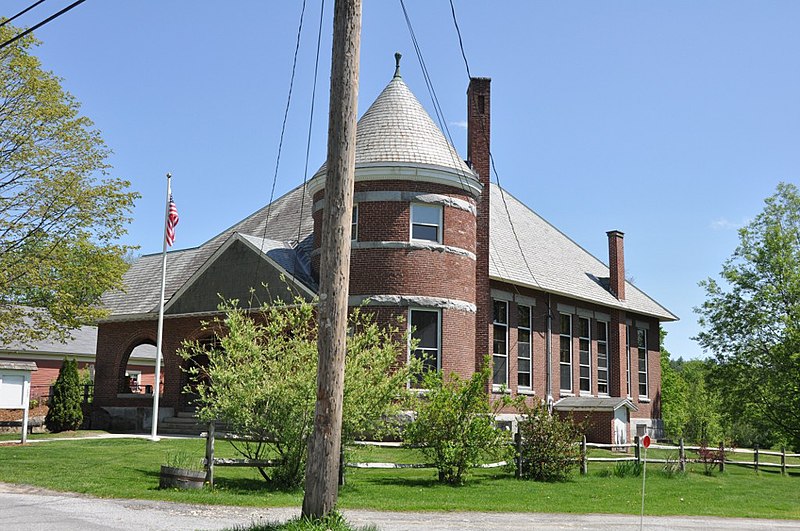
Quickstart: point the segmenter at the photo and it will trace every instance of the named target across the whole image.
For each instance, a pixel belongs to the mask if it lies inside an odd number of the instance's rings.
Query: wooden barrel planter
[[[206,473],[204,470],[196,470],[172,467],[161,465],[159,487],[163,489],[173,488],[184,489],[202,489],[205,483]]]

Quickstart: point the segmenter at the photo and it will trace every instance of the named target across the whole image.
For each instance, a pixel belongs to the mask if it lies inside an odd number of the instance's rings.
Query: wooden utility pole
[[[317,399],[314,418],[314,430],[309,442],[305,489],[302,511],[303,517],[320,518],[332,511],[337,503],[340,457],[348,301],[352,207],[354,181],[361,22],[361,0],[336,0],[334,10],[334,28],[332,57],[327,166],[322,230],[318,318],[319,324],[318,350]]]

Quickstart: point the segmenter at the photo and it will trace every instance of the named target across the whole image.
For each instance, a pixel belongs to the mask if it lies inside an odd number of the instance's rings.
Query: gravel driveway
[[[57,529],[61,531],[130,530],[140,531],[177,530],[216,530],[257,522],[284,520],[299,514],[299,508],[250,508],[223,506],[194,505],[142,500],[104,499],[70,493],[59,493],[38,488],[0,483],[0,529],[46,531]],[[638,516],[618,515],[584,515],[525,513],[464,513],[460,512],[410,513],[346,510],[344,515],[356,525],[375,524],[383,531],[506,530],[638,530],[640,521]],[[701,529],[705,531],[726,530],[800,530],[800,521],[713,518],[707,517],[645,517],[643,529],[660,531]]]

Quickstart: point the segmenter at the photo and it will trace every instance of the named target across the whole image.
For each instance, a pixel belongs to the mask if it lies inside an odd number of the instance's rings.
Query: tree
[[[780,183],[775,194],[766,199],[763,211],[751,222],[739,231],[740,241],[732,256],[725,262],[721,273],[722,283],[710,278],[700,283],[705,288],[707,300],[697,310],[702,331],[698,336],[699,344],[714,353],[718,366],[718,372],[725,384],[727,400],[734,397],[748,406],[770,424],[796,448],[800,448],[800,195],[795,185]]]
[[[670,356],[664,345],[664,340],[666,332],[660,329],[661,339],[661,356],[660,360],[661,372],[661,385],[662,417],[666,434],[670,437],[677,439],[684,437],[684,429],[688,420],[688,410],[689,390],[685,381]]]
[[[412,408],[416,413],[416,418],[406,429],[404,435],[405,441],[413,445],[420,445],[422,453],[431,459],[439,471],[439,481],[457,485],[463,483],[468,469],[480,463],[482,459],[510,459],[509,434],[495,426],[494,418],[506,400],[499,400],[492,405],[486,390],[491,376],[491,364],[487,358],[481,371],[474,373],[470,379],[462,379],[454,374],[446,377],[439,371],[427,371],[422,376],[422,385],[427,391],[412,400]]]
[[[131,248],[114,242],[125,233],[125,225],[137,194],[127,191],[128,182],[111,178],[96,179],[110,169],[106,160],[110,152],[88,118],[80,115],[77,100],[62,89],[58,78],[41,68],[40,62],[28,50],[38,43],[29,35],[0,50],[0,344],[15,340],[26,342],[47,337],[64,338],[69,330],[104,315],[96,304],[102,292],[121,286],[121,277],[127,267],[124,258]],[[9,25],[0,27],[0,41],[5,41],[20,31]],[[48,311],[27,311],[25,306],[44,309]]]
[[[81,389],[76,361],[65,358],[60,369],[59,374],[54,385],[52,398],[48,404],[49,408],[45,420],[45,426],[52,433],[78,429],[83,421],[83,413],[81,407]]]
[[[317,350],[316,342],[318,330],[315,305],[298,297],[291,306],[277,301],[253,313],[239,308],[236,300],[223,304],[224,319],[207,327],[220,335],[217,342],[205,347],[197,343],[186,344],[180,355],[189,360],[200,351],[208,357],[208,367],[193,366],[188,370],[196,384],[198,416],[205,421],[219,420],[237,434],[250,436],[260,442],[234,444],[235,449],[249,459],[263,459],[277,454],[280,465],[268,471],[260,468],[261,475],[268,481],[283,488],[297,488],[303,481],[316,400]],[[377,433],[388,426],[384,421],[396,414],[413,367],[398,364],[407,346],[397,328],[378,326],[367,312],[357,309],[350,313],[346,358],[343,415],[343,440],[350,441],[360,434]]]

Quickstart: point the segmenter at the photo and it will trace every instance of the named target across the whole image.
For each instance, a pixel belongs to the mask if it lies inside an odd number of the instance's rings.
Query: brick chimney
[[[490,342],[490,330],[492,325],[490,284],[489,279],[489,246],[490,146],[490,78],[471,78],[467,93],[467,154],[468,160],[483,186],[483,190],[477,204],[476,233],[476,320],[475,366],[478,370],[483,362],[483,358],[491,353]]]
[[[624,250],[623,243],[624,233],[617,230],[607,231],[609,251],[609,290],[619,301],[625,301],[625,279]]]

